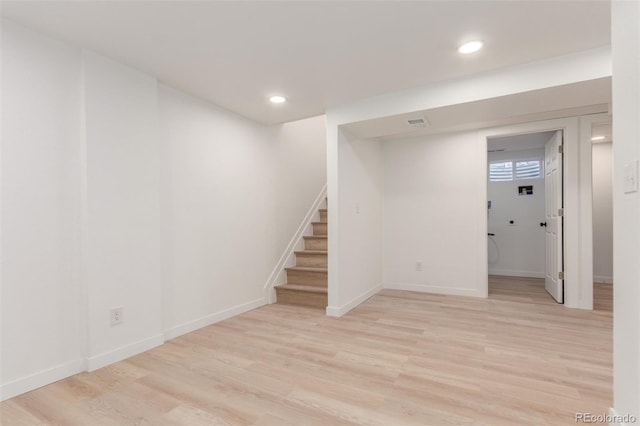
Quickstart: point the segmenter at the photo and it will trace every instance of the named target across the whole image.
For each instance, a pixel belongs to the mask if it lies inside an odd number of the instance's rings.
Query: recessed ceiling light
[[[481,41],[475,40],[477,41],[471,41],[459,46],[458,51],[459,53],[464,54],[468,54],[476,52],[480,50],[483,46],[483,42]]]
[[[269,98],[270,102],[274,103],[275,104],[280,104],[286,102],[286,98],[278,95],[279,96],[273,96]]]
[[[604,136],[595,136],[591,138],[592,141],[596,141],[603,140],[607,137]]]

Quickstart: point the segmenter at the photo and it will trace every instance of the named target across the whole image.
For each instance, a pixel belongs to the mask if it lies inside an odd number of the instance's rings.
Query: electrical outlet
[[[416,262],[416,271],[422,271],[423,269],[423,262],[418,262],[420,261]]]
[[[110,322],[111,326],[114,326],[123,323],[123,307],[118,307],[110,310]]]

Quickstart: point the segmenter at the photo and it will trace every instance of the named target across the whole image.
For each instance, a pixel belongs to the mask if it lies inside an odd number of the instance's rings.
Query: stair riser
[[[313,235],[323,235],[321,236],[327,235],[327,223],[315,223],[311,226],[313,226]]]
[[[318,294],[287,290],[285,289],[278,289],[276,286],[277,298],[277,304],[286,304],[324,309],[328,304],[328,298],[326,294]]]
[[[310,267],[327,268],[327,254],[320,254],[296,253],[296,266]]]
[[[306,285],[315,286],[327,286],[328,280],[327,272],[304,271],[290,270],[287,273],[287,283]]]
[[[323,222],[327,222],[327,212],[325,211],[320,211],[320,221]]]
[[[327,239],[305,239],[305,249],[308,250],[327,250]]]

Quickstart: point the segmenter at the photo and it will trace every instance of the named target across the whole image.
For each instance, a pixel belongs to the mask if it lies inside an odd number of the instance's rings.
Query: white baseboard
[[[144,352],[158,346],[162,345],[164,342],[164,338],[163,334],[157,334],[155,335],[133,343],[87,358],[87,371],[90,372]]]
[[[209,325],[267,304],[268,302],[264,297],[260,299],[236,306],[229,309],[194,320],[169,329],[163,334],[159,334],[86,359],[79,359],[55,366],[0,385],[0,402],[85,371],[93,371],[162,345],[165,341]]]
[[[85,359],[77,359],[29,375],[6,383],[0,386],[0,400],[2,401],[36,389],[79,373],[85,371]]]
[[[594,282],[598,283],[613,284],[613,277],[607,276],[593,276]]]
[[[288,266],[287,263],[294,255],[296,248],[300,246],[302,240],[306,230],[310,228],[312,222],[324,200],[327,194],[327,184],[325,184],[313,204],[308,211],[274,268],[263,288],[269,304],[275,302],[275,294],[274,287],[275,285],[284,283],[283,277],[285,277],[284,272],[284,268]]]
[[[393,282],[391,283],[384,283],[383,287],[386,289],[402,290],[429,293],[458,296],[479,297],[485,298],[486,296],[476,289],[471,289],[452,287],[448,287],[429,285],[410,283],[405,283]]]
[[[489,275],[504,276],[520,277],[531,278],[544,278],[546,273],[542,272],[530,271],[512,270],[497,270],[489,269],[488,273]]]
[[[382,284],[379,284],[345,304],[339,307],[327,306],[326,311],[326,315],[333,317],[338,317],[342,316],[362,303],[374,295],[378,292],[383,288]]]
[[[268,298],[261,298],[256,300],[241,304],[219,312],[207,315],[192,321],[187,322],[171,328],[164,332],[164,340],[166,341],[196,330],[218,322],[229,318],[249,311],[265,305],[269,303]]]

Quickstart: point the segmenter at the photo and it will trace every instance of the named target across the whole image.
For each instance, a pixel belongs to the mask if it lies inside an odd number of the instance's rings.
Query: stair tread
[[[286,290],[306,292],[313,293],[327,294],[328,292],[327,287],[306,285],[289,283],[285,283],[274,287]]]
[[[320,272],[327,272],[328,268],[308,267],[295,266],[291,267],[286,267],[285,270],[290,271],[288,270],[297,271]]]
[[[310,235],[308,236],[303,236],[303,238],[308,239],[326,239],[327,237],[327,235]]]
[[[310,223],[312,223],[312,225],[317,225],[328,224],[328,222],[326,221],[315,221]]]
[[[329,252],[326,250],[298,250],[300,251],[295,251],[296,254],[326,254]]]

